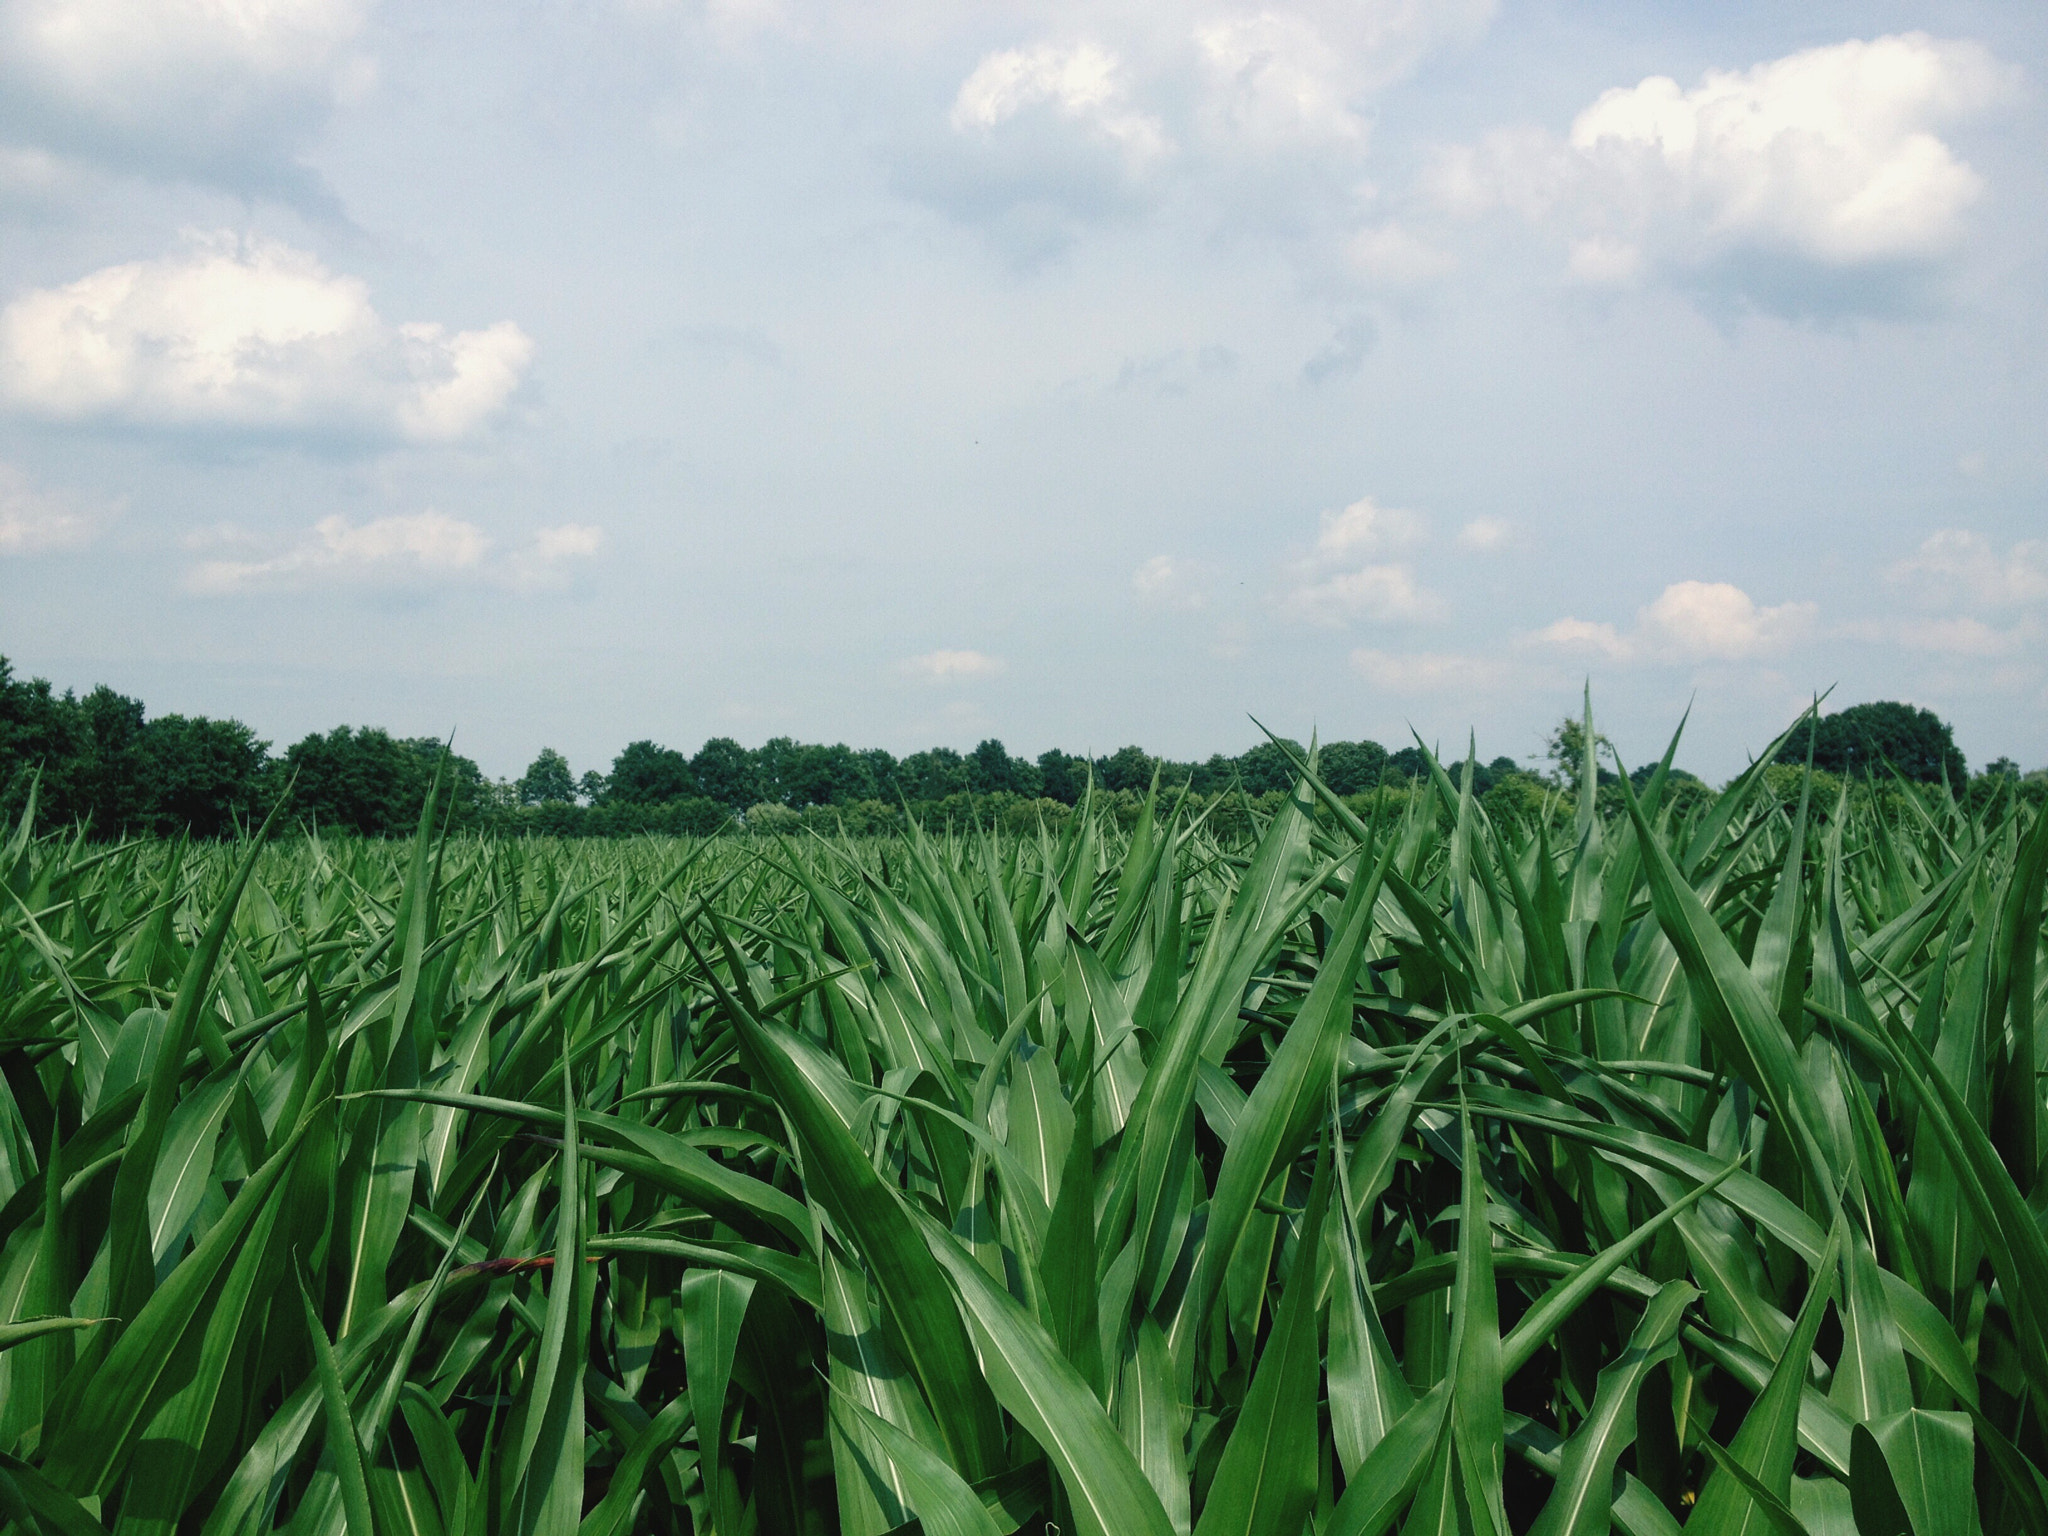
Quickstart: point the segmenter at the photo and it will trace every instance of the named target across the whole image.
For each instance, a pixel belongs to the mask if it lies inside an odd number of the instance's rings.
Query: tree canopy
[[[707,739],[694,754],[645,738],[628,743],[605,771],[577,772],[563,752],[544,747],[516,780],[492,783],[473,761],[432,738],[403,738],[375,726],[342,726],[309,735],[277,754],[242,721],[172,714],[150,717],[141,701],[101,685],[80,697],[39,679],[20,679],[0,656],[0,817],[17,820],[34,785],[40,826],[84,825],[95,838],[134,835],[225,837],[267,812],[290,782],[292,820],[330,833],[409,835],[439,764],[454,826],[494,825],[556,835],[712,832],[740,817],[763,823],[784,811],[852,813],[854,824],[877,824],[903,807],[1046,801],[1075,806],[1089,789],[1141,796],[1153,782],[1205,796],[1268,795],[1290,787],[1301,743],[1263,741],[1238,754],[1175,762],[1133,743],[1099,756],[1049,749],[1034,760],[1013,754],[993,736],[966,753],[940,745],[899,758],[886,750],[775,737],[752,749],[725,735]],[[1837,775],[1881,774],[1887,765],[1910,780],[1964,785],[1964,761],[1948,725],[1923,708],[1880,701],[1821,718],[1814,743],[1815,767]],[[1320,742],[1318,768],[1332,791],[1349,797],[1428,775],[1428,756],[1413,744],[1391,751],[1371,740]],[[1546,742],[1551,786],[1572,791],[1580,768],[1580,721],[1567,718]],[[1971,788],[1973,794],[2011,785],[2032,796],[2043,786],[2001,758]],[[1527,770],[1500,756],[1474,762],[1473,791],[1482,796]],[[1808,733],[1803,727],[1791,736],[1782,759],[1803,765]],[[1679,768],[1674,780],[1699,783]]]
[[[1779,762],[1805,763],[1810,739],[1814,767],[1841,776],[1870,776],[1888,767],[1910,781],[1932,783],[1945,780],[1960,790],[1967,777],[1965,756],[1954,744],[1951,727],[1929,710],[1893,700],[1854,705],[1818,719],[1817,726],[1803,721],[1779,752]]]

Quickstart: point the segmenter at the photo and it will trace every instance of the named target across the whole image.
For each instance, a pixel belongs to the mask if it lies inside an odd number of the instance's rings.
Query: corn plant
[[[1168,1536],[1424,1533],[2048,1533],[2048,1184],[2042,1179],[2042,897],[2048,817],[1894,784],[1784,803],[1757,768],[1681,809],[1660,769],[1603,811],[1590,745],[1578,792],[1526,823],[1496,824],[1453,770],[1373,823],[1323,788],[1310,753],[1293,794],[1246,839],[1224,838],[1160,789],[1128,834],[1086,808],[1055,832],[913,827],[902,840],[728,838],[569,845],[446,837],[430,800],[409,846],[325,840],[279,822],[223,847],[32,836],[33,809],[0,854],[0,1520],[8,1531],[623,1536],[630,1532]]]

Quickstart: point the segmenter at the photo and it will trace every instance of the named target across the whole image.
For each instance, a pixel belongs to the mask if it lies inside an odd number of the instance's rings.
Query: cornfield
[[[288,824],[218,847],[13,835],[0,853],[0,1517],[7,1531],[159,1533],[743,1533],[1376,1536],[1380,1533],[2048,1533],[2048,1182],[2042,1179],[2042,896],[2048,817],[1901,786],[1783,802],[1757,768],[1685,806],[1665,794],[1670,753],[1609,815],[1588,791],[1523,824],[1493,824],[1455,766],[1378,823],[1361,820],[1313,774],[1248,839],[1224,838],[1159,789],[1128,834],[1088,810],[1034,837],[952,826],[891,840],[750,838],[565,845],[445,837],[429,805],[410,845],[321,840]]]

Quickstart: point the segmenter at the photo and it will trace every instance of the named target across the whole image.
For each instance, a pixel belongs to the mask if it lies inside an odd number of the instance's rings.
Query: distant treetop
[[[1931,783],[1945,781],[1960,790],[1967,779],[1965,755],[1954,745],[1951,727],[1927,709],[1900,702],[1882,701],[1855,705],[1819,718],[1818,723],[1804,722],[1790,734],[1777,759],[1795,765],[1805,763],[1811,738],[1814,767],[1834,774],[1861,777],[1884,774],[1887,767],[1909,781]]]

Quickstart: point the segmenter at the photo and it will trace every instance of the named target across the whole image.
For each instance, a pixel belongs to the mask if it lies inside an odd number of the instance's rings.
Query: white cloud
[[[1322,512],[1315,552],[1318,559],[1333,561],[1410,549],[1427,540],[1428,522],[1422,514],[1407,509],[1382,507],[1369,495],[1338,510]]]
[[[494,540],[477,525],[430,509],[419,514],[382,517],[359,525],[338,514],[319,521],[306,537],[273,555],[257,559],[203,561],[187,572],[187,587],[197,592],[215,594],[342,583],[376,586],[403,586],[472,580],[526,591],[560,580],[562,562],[592,556],[602,544],[601,529],[573,524],[539,530],[526,545],[500,558],[493,558]],[[209,542],[251,543],[247,535],[233,528],[209,531]]]
[[[950,119],[955,132],[989,131],[1032,107],[1049,106],[1063,118],[1086,125],[1124,148],[1135,160],[1149,160],[1172,147],[1159,120],[1131,106],[1127,79],[1119,55],[1091,41],[1064,46],[1051,44],[996,52],[985,56],[958,89]]]
[[[505,403],[527,366],[533,344],[512,322],[452,333],[438,323],[389,324],[376,313],[361,279],[330,273],[314,256],[277,243],[223,233],[194,238],[172,257],[104,268],[63,287],[29,291],[0,311],[0,400],[18,410],[56,420],[102,420],[153,427],[202,427],[367,436],[417,442],[446,442],[472,433]]]
[[[1406,76],[1431,52],[1473,42],[1485,31],[1497,9],[1495,0],[1253,0],[1211,7],[1209,18],[1196,25],[1195,36],[1216,102],[1246,135],[1271,144],[1279,140],[1362,142],[1367,128],[1357,109],[1364,98]]]
[[[1533,643],[1600,654],[1615,659],[1625,659],[1633,653],[1633,643],[1621,635],[1612,624],[1565,617],[1537,631],[1531,638]]]
[[[1944,124],[1980,113],[2007,91],[2011,76],[1981,45],[1908,33],[1813,48],[1737,71],[1710,71],[1690,91],[1663,75],[1607,91],[1577,116],[1564,139],[1526,128],[1497,133],[1475,148],[1454,151],[1437,169],[1440,200],[1465,211],[1505,205],[1571,234],[1570,268],[1576,279],[1594,283],[1630,282],[1649,268],[1701,270],[1744,251],[1832,268],[1927,260],[1954,249],[1963,231],[1963,215],[1985,190],[1983,180],[1935,131]]]
[[[1760,607],[1745,592],[1731,584],[1688,580],[1668,585],[1656,599],[1638,611],[1636,626],[1627,634],[1608,623],[1562,618],[1528,637],[1531,644],[1605,656],[1616,661],[1643,659],[1658,661],[1747,660],[1775,653],[1811,632],[1818,609],[1810,601]]]
[[[18,468],[0,462],[0,556],[33,554],[81,547],[93,541],[107,513],[86,506],[75,497],[40,489]]]
[[[1341,572],[1295,588],[1286,601],[1290,611],[1316,622],[1333,625],[1360,618],[1382,623],[1429,622],[1444,618],[1447,606],[1437,594],[1420,585],[1412,568],[1405,564],[1381,564]]]
[[[1307,621],[1334,626],[1361,619],[1382,623],[1432,622],[1445,616],[1448,608],[1441,597],[1421,584],[1411,564],[1379,558],[1413,549],[1428,540],[1428,523],[1422,514],[1406,509],[1381,506],[1369,495],[1340,509],[1321,513],[1317,539],[1309,556],[1291,566],[1289,585],[1281,599],[1282,610]]]
[[[1673,655],[1720,660],[1741,660],[1777,650],[1810,630],[1816,609],[1812,603],[1798,602],[1760,608],[1746,593],[1731,584],[1684,581],[1668,586],[1639,616],[1641,629],[1650,642]]]
[[[938,650],[905,660],[901,667],[908,673],[933,681],[962,680],[990,676],[1000,671],[1003,664],[999,659],[974,650]]]
[[[1178,557],[1162,554],[1151,557],[1132,574],[1132,588],[1140,602],[1148,606],[1194,612],[1206,606],[1208,597],[1202,572],[1192,563]]]
[[[1478,553],[1495,553],[1505,548],[1512,537],[1513,529],[1509,521],[1497,517],[1485,516],[1467,522],[1459,531],[1457,542],[1461,548]]]
[[[366,89],[374,67],[354,48],[371,0],[0,0],[0,136],[130,169],[188,175],[234,183],[294,177],[291,157],[335,100]]]
[[[1492,691],[1514,680],[1514,667],[1498,658],[1444,652],[1392,653],[1375,649],[1356,649],[1350,655],[1351,665],[1375,687],[1395,693],[1424,694],[1448,692],[1468,694]]]
[[[1892,565],[1886,574],[1890,582],[1924,605],[2004,609],[2048,601],[2048,540],[2017,541],[2001,555],[1984,536],[1966,530],[1944,529],[1932,534],[1913,555]]]
[[[1357,86],[1354,68],[1310,18],[1297,12],[1263,9],[1197,26],[1195,39],[1207,79],[1212,126],[1231,137],[1263,149],[1305,143],[1364,144],[1368,127],[1348,103]]]

